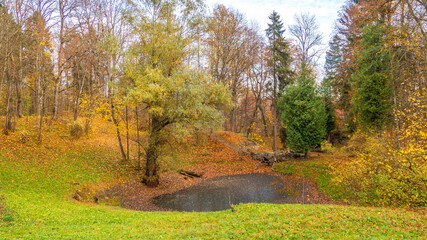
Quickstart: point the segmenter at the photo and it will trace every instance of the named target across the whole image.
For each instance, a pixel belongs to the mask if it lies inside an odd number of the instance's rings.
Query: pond
[[[243,175],[237,175],[221,177],[207,180],[201,183],[173,193],[159,196],[153,199],[153,203],[158,206],[167,209],[179,211],[200,212],[217,211],[229,209],[234,205],[241,203],[283,203],[287,199],[291,200],[294,198],[278,190],[284,188],[280,177],[263,174],[245,174]]]

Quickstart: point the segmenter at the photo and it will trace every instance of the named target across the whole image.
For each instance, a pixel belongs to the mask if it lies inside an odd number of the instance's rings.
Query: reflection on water
[[[279,184],[281,180],[280,177],[261,174],[246,174],[242,175],[238,175],[223,177],[207,180],[199,184],[179,191],[171,194],[162,195],[154,199],[153,203],[163,208],[181,211],[194,211],[198,212],[217,211],[228,209],[233,205],[241,203],[257,203],[268,202],[273,203],[282,199],[289,197],[277,190],[284,187]]]

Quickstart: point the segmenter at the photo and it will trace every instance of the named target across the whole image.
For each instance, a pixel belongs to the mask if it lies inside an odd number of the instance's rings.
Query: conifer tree
[[[280,111],[277,107],[277,103],[285,86],[289,84],[291,81],[293,74],[292,70],[290,69],[291,57],[289,50],[289,44],[283,36],[285,29],[283,29],[283,24],[280,18],[280,15],[276,11],[272,11],[274,12],[269,16],[271,23],[269,23],[266,32],[269,42],[269,46],[271,55],[271,59],[270,66],[273,77],[272,82],[267,86],[271,92],[274,118],[273,141],[273,150],[275,153],[277,146],[276,141],[277,131],[276,116],[279,115],[280,117]],[[280,132],[284,132],[283,128]]]
[[[289,49],[289,44],[286,40],[283,35],[285,31],[279,14],[275,11],[269,16],[271,23],[269,23],[266,32],[269,42],[269,46],[272,57],[271,62],[271,67],[273,75],[272,92],[273,90],[273,98],[280,98],[280,95],[286,85],[290,83],[292,78],[293,73],[290,67],[291,59],[291,55]]]
[[[301,73],[297,78],[295,83],[286,87],[278,105],[282,111],[282,122],[287,128],[287,135],[286,142],[290,149],[295,151],[304,153],[306,157],[311,149],[319,145],[322,141],[326,131],[325,126],[326,117],[325,111],[325,107],[320,96],[318,96],[315,86],[315,80],[312,76],[311,70],[304,63],[301,67]]]
[[[362,127],[372,128],[380,131],[386,124],[390,118],[392,109],[391,98],[391,88],[388,74],[389,68],[390,56],[384,49],[385,44],[382,38],[385,30],[381,25],[375,24],[364,28],[361,44],[360,54],[358,59],[359,67],[351,77],[356,89],[356,95],[353,101],[354,108],[360,120]]]

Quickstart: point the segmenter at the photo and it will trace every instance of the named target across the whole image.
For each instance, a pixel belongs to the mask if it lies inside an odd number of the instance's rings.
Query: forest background
[[[67,119],[70,131],[64,136],[77,138],[90,132],[91,126],[105,118],[115,128],[122,161],[145,162],[144,182],[154,186],[158,184],[159,168],[157,160],[168,137],[182,138],[188,134],[219,129],[236,132],[258,141],[266,136],[278,135],[288,148],[305,154],[325,140],[323,145],[332,149],[347,140],[346,148],[353,148],[357,156],[355,160],[337,167],[333,183],[349,191],[342,197],[376,205],[425,206],[427,199],[427,119],[426,76],[427,41],[426,24],[427,4],[421,0],[346,1],[339,14],[326,56],[323,75],[316,64],[320,49],[321,39],[315,18],[308,13],[298,14],[287,30],[277,12],[271,13],[268,30],[261,30],[249,23],[238,10],[219,5],[209,11],[202,1],[152,1],[20,0],[5,0],[0,3],[0,109],[3,136],[14,134],[20,138],[30,138],[41,144],[54,122]],[[130,141],[137,142],[138,151],[135,156],[131,156]],[[293,37],[287,40],[282,34],[288,30]],[[137,129],[136,136],[129,136],[130,129]],[[272,151],[278,149],[275,136]]]

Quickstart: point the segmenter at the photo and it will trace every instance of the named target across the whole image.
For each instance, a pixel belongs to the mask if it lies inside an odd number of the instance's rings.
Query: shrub
[[[86,119],[85,121],[84,128],[84,132],[87,136],[91,130],[91,124],[89,119]]]
[[[84,132],[84,128],[83,124],[79,121],[74,121],[70,126],[70,134],[73,138],[78,139],[82,136]]]
[[[340,149],[337,148],[333,146],[333,144],[327,141],[325,141],[321,143],[321,150],[326,153],[331,154],[340,153]]]
[[[344,188],[346,191],[345,199],[351,201],[356,201],[364,205],[387,206],[409,206],[413,207],[426,206],[427,202],[427,151],[424,147],[415,149],[416,146],[412,145],[398,147],[388,138],[382,137],[364,136],[363,138],[359,135],[352,138],[353,141],[350,147],[357,155],[356,159],[343,165],[339,166],[335,169],[334,177],[332,183]],[[355,146],[356,141],[360,146]]]
[[[20,131],[18,136],[19,140],[20,143],[24,144],[30,141],[30,133],[28,131],[24,130]]]
[[[378,142],[378,138],[372,135],[369,135],[363,132],[357,131],[359,132],[354,133],[352,137],[350,138],[342,149],[348,156],[353,157],[361,155],[359,154],[364,154],[368,153],[373,149],[369,149],[369,148],[379,144]]]

